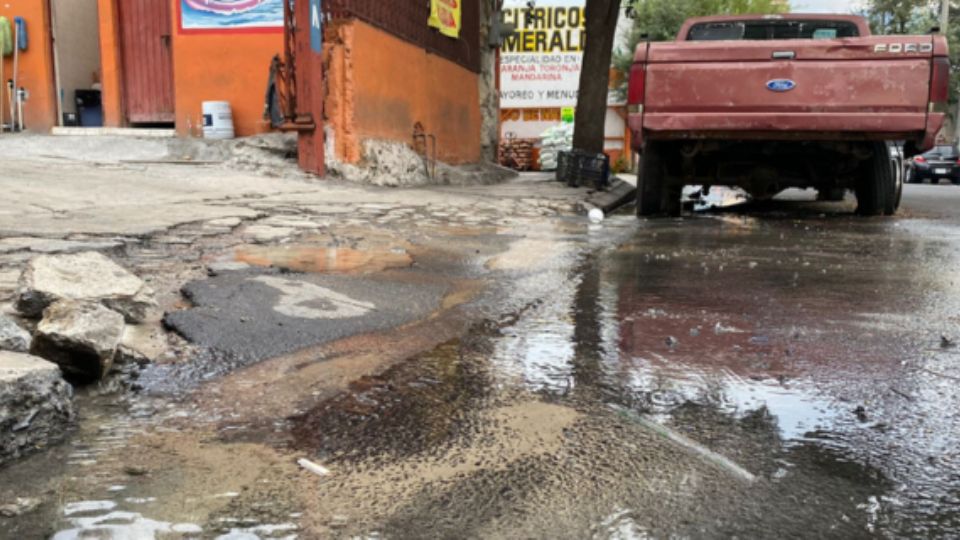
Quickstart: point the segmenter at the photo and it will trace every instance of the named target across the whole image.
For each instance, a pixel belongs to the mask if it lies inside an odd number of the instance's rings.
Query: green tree
[[[918,25],[929,23],[936,25],[936,10],[939,6],[939,2],[932,2],[928,0],[870,0],[867,5],[866,15],[874,32],[878,34],[903,34],[929,31],[930,26],[918,29]]]

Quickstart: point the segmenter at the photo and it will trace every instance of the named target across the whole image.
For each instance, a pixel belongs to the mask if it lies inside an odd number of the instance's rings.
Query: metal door
[[[171,42],[171,0],[124,0],[118,3],[120,23],[120,40],[123,72],[124,104],[127,120],[131,123],[169,123],[175,121]]]

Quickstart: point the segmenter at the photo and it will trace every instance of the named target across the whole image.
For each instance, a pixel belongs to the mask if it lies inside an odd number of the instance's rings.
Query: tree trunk
[[[604,146],[604,131],[609,89],[609,81],[612,53],[621,4],[621,0],[587,0],[585,12],[586,24],[586,33],[575,123],[573,148],[594,153],[602,153]]]

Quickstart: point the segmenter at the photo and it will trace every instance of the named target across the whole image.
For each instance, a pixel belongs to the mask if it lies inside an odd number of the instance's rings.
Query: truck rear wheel
[[[657,215],[680,216],[682,208],[681,204],[682,186],[669,185],[666,164],[667,154],[670,146],[660,141],[651,141],[646,144],[643,154],[639,173],[636,200],[636,213],[638,217],[659,216]]]
[[[885,142],[876,142],[871,145],[872,155],[867,161],[862,163],[860,173],[855,190],[858,204],[857,213],[863,216],[893,215],[899,203],[897,193],[896,181],[890,162],[888,149]]]

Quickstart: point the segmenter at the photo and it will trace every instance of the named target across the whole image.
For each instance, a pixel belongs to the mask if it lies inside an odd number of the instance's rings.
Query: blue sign
[[[798,85],[793,80],[785,79],[776,79],[769,81],[766,85],[769,90],[775,92],[787,92],[793,90]]]
[[[314,52],[318,53],[322,53],[322,43],[323,39],[322,26],[322,21],[321,0],[310,0],[310,18],[311,40],[311,47]]]

